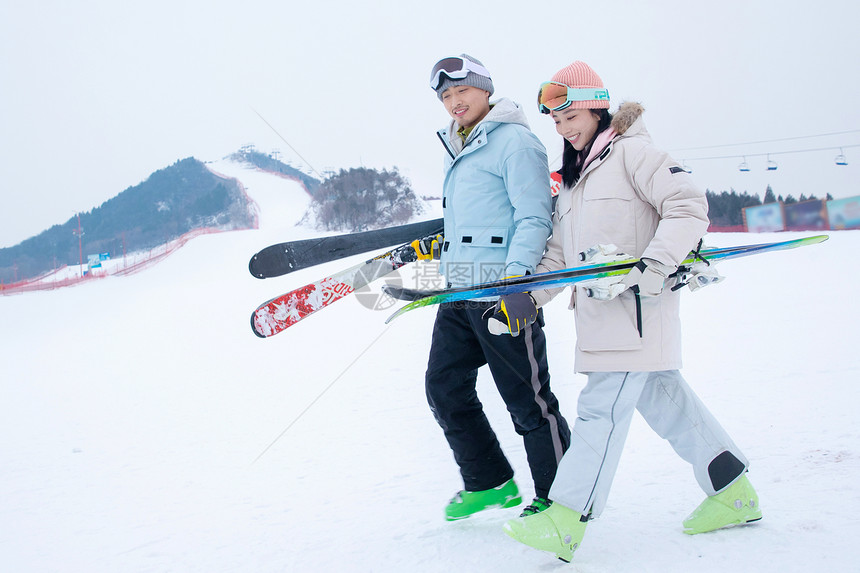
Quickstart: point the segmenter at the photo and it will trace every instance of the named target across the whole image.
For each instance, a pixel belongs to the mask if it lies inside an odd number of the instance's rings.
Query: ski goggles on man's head
[[[568,107],[575,102],[609,101],[609,91],[603,88],[573,88],[561,83],[549,81],[541,84],[538,96],[538,106],[541,113],[548,114],[552,111],[562,110]]]
[[[486,68],[467,59],[462,57],[447,57],[436,63],[431,72],[431,77],[430,86],[433,90],[437,90],[441,83],[443,75],[453,80],[458,80],[463,79],[471,72],[487,78],[491,77],[489,72]]]

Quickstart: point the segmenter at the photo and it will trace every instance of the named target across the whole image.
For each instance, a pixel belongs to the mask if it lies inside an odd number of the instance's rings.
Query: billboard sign
[[[829,228],[826,210],[826,201],[820,200],[812,200],[798,203],[788,204],[784,205],[784,213],[786,228],[788,230],[825,230]]]
[[[860,228],[860,197],[852,197],[844,199],[833,200],[827,201],[827,210],[828,220],[830,228],[834,230],[851,229],[856,229]]]
[[[746,227],[748,232],[772,232],[784,230],[785,225],[781,203],[766,203],[766,204],[744,208],[744,216]]]

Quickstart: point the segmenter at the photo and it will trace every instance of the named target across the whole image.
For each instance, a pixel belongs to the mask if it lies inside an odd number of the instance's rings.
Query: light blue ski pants
[[[720,456],[720,466],[726,457],[732,460],[728,471],[732,473],[731,483],[747,469],[748,462],[729,436],[688,385],[678,370],[653,372],[606,372],[588,373],[588,383],[579,396],[578,415],[574,423],[570,447],[561,460],[550,493],[550,499],[585,515],[599,516],[604,508],[629,429],[634,410],[638,410],[650,427],[660,436],[668,441],[679,456],[692,465],[696,479],[707,495],[715,495],[713,462]],[[719,489],[728,487],[721,480]]]

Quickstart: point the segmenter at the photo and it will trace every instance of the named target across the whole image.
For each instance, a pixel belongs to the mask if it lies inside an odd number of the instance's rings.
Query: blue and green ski
[[[384,285],[382,290],[395,299],[411,301],[388,318],[386,323],[413,309],[449,302],[499,296],[512,293],[567,286],[571,284],[627,274],[639,261],[636,257],[592,264],[539,274],[529,275],[464,287],[430,290],[409,289],[392,285]],[[797,239],[768,243],[721,248],[706,248],[691,252],[672,276],[682,276],[690,274],[694,264],[712,264],[730,259],[744,257],[760,253],[790,249],[820,243],[828,239],[829,235],[816,235]]]

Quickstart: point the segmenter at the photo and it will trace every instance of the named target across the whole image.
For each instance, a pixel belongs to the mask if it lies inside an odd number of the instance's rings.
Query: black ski
[[[415,223],[370,231],[280,243],[264,248],[253,256],[249,263],[249,271],[254,277],[262,279],[279,276],[327,262],[413,240],[417,237],[422,237],[443,232],[443,218]]]

